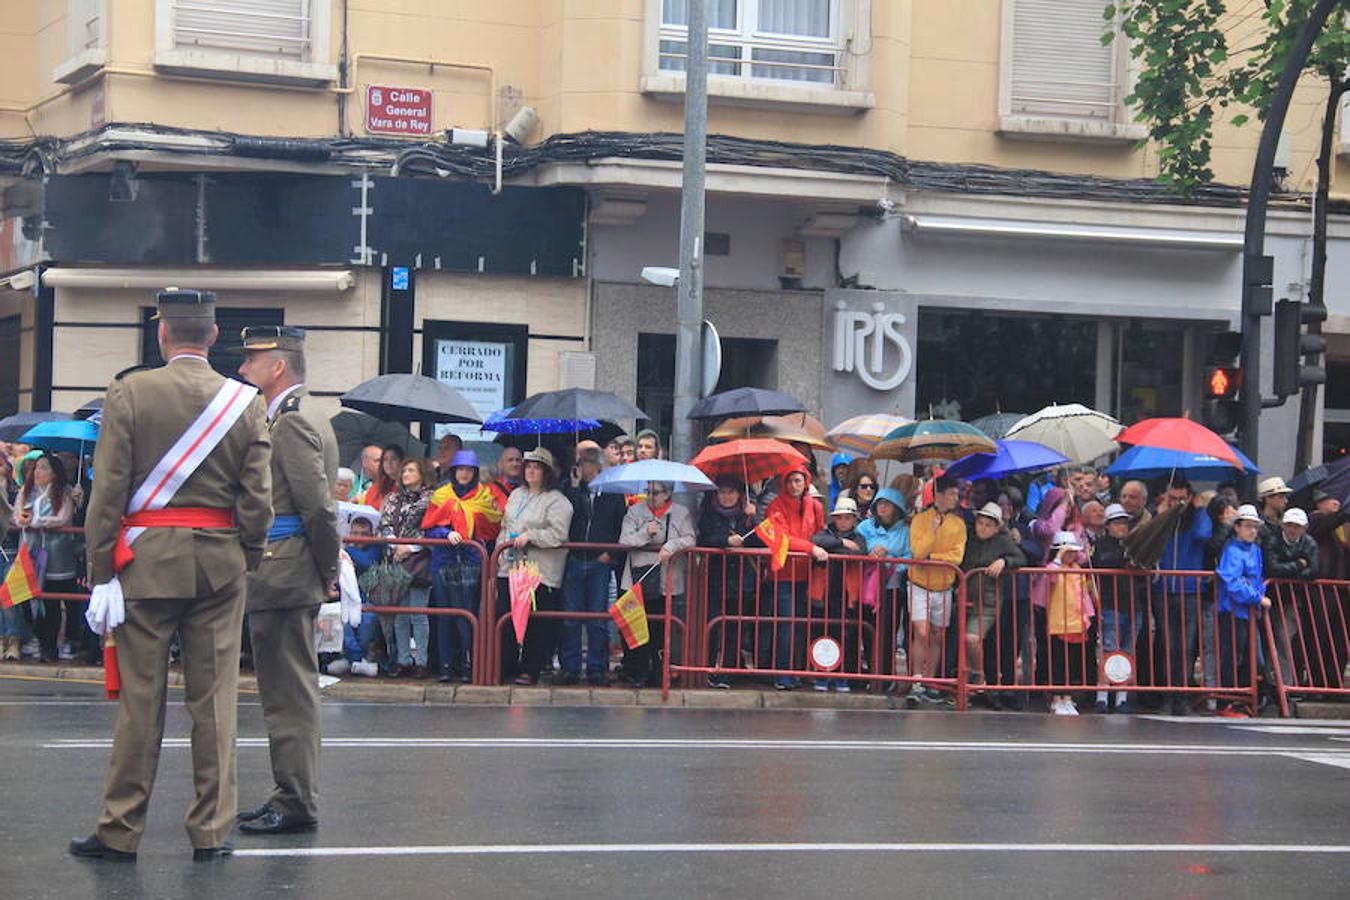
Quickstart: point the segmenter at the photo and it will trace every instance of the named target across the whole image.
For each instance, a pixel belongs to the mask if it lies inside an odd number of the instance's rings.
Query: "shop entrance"
[[[672,431],[675,370],[675,336],[671,334],[639,333],[636,397],[637,405],[651,416],[644,426],[655,429],[665,437]],[[777,340],[728,338],[722,337],[723,361],[722,370],[716,388],[718,392],[738,387],[757,387],[771,389],[777,388]]]

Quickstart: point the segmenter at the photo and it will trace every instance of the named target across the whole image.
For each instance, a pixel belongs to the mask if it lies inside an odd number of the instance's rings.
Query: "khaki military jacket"
[[[270,450],[264,402],[260,394],[172,498],[168,507],[202,507],[234,510],[235,529],[147,528],[133,544],[135,559],[118,577],[127,599],[198,597],[200,574],[210,591],[219,591],[259,563],[270,521]],[[94,483],[86,519],[88,572],[91,585],[107,583],[113,575],[113,554],[129,500],[163,456],[208,405],[226,379],[201,358],[179,357],[161,368],[132,373],[113,381],[107,389],[94,461]]]
[[[335,481],[338,464],[337,442],[329,420],[316,410],[302,386],[286,397],[269,424],[273,450],[271,459],[272,505],[275,516],[300,515],[306,533],[268,543],[259,569],[248,578],[247,607],[248,611],[315,606],[327,600],[327,587],[337,576],[338,558],[341,546],[331,485]]]

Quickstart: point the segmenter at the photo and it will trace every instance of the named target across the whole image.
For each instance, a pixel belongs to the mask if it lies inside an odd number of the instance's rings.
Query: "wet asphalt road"
[[[186,713],[172,704],[149,825],[136,866],[89,862],[66,857],[65,842],[92,830],[116,707],[100,701],[96,686],[0,679],[0,898],[309,898],[632,897],[1339,897],[1350,880],[1350,723],[1183,721],[1096,717],[1059,721],[1040,715],[567,708],[490,708],[326,704],[320,832],[312,835],[235,839],[241,853],[223,864],[193,864],[181,820],[191,792]],[[265,735],[255,698],[244,697],[241,712],[240,805],[250,807],[265,798],[269,782]]]

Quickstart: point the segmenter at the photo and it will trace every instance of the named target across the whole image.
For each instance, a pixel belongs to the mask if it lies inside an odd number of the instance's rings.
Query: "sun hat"
[[[1293,524],[1306,527],[1308,524],[1308,517],[1306,513],[1303,509],[1297,507],[1293,507],[1284,512],[1282,519],[1282,524]]]
[[[553,455],[548,449],[542,447],[538,447],[528,451],[522,455],[524,462],[534,462],[542,464],[550,468],[555,468],[555,461]]]
[[[1257,493],[1258,499],[1264,499],[1265,497],[1277,494],[1288,494],[1293,492],[1281,477],[1277,476],[1273,476],[1265,479],[1259,483]]]
[[[1251,504],[1244,504],[1238,508],[1235,521],[1250,521],[1258,524],[1263,521],[1255,506]]]
[[[1122,505],[1117,503],[1112,503],[1105,509],[1105,520],[1108,522],[1119,519],[1128,519],[1132,518]]]
[[[837,499],[834,507],[830,513],[831,516],[842,515],[848,515],[859,516],[859,511],[856,502],[850,498],[841,496]]]
[[[997,503],[989,502],[975,512],[975,515],[982,516],[992,519],[1001,524],[1003,523],[1003,513],[1001,508]]]
[[[1052,549],[1062,549],[1067,548],[1077,550],[1082,550],[1083,548],[1077,537],[1073,532],[1067,531],[1060,531],[1055,534],[1052,543]]]

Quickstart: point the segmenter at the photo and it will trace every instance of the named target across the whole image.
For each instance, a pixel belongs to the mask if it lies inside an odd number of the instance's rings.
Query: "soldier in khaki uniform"
[[[238,371],[265,394],[272,442],[272,504],[275,516],[262,564],[249,580],[247,602],[254,662],[269,740],[275,791],[261,807],[239,814],[242,834],[279,834],[313,830],[317,826],[318,770],[320,739],[318,665],[314,642],[316,615],[337,577],[340,541],[331,489],[338,466],[337,443],[329,421],[305,397],[304,331],[286,326],[260,326],[243,329],[245,359]]]
[[[166,366],[122,375],[108,386],[94,464],[97,476],[87,515],[88,574],[91,585],[111,584],[115,573],[125,600],[125,621],[116,631],[122,690],[102,813],[93,836],[71,842],[70,851],[78,856],[127,861],[135,858],[154,781],[164,725],[169,644],[175,630],[179,631],[187,708],[193,720],[192,749],[195,795],[185,821],[197,861],[227,856],[238,801],[235,754],[238,668],[246,572],[259,564],[270,519],[270,454],[263,399],[252,388],[220,376],[207,362],[206,353],[215,340],[214,297],[209,292],[171,290],[159,294],[159,343]],[[210,421],[223,436],[197,465],[185,450]],[[134,558],[126,562],[124,516],[145,529],[132,537]],[[148,485],[158,488],[157,504],[137,505]],[[192,471],[176,490],[164,475]],[[212,407],[229,397],[227,413],[217,414]],[[216,438],[197,440],[198,454]]]

